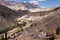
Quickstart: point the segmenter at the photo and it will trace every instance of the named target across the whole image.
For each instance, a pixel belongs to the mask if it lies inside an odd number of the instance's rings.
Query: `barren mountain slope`
[[[9,8],[2,5],[0,5],[0,32],[3,31],[1,32],[5,31],[1,29],[3,29],[14,26],[16,26],[14,20],[15,19],[19,16],[17,13]],[[7,28],[7,30],[8,30],[8,29]]]
[[[43,16],[40,16],[40,18],[38,18],[38,15],[37,16],[35,15],[35,16],[33,16],[33,14],[32,15],[33,17],[35,17],[35,20],[29,20],[32,23],[31,26],[29,26],[28,28],[25,29],[25,31],[18,37],[21,40],[22,39],[22,40],[41,40],[41,38],[40,38],[42,34],[39,34],[42,29],[42,31],[48,33],[48,34],[54,34],[54,35],[57,35],[57,29],[59,28],[60,29],[60,12],[59,11],[60,11],[60,8],[57,9],[57,8],[54,9],[52,11],[48,11],[46,12],[47,14],[44,14]],[[36,16],[38,19],[36,19]],[[58,31],[58,34],[59,34],[59,31]],[[31,17],[31,15],[29,17]],[[45,12],[42,12],[45,13]],[[35,13],[38,14],[38,13]],[[55,10],[57,10],[55,11]],[[29,19],[29,18],[27,20]],[[48,13],[49,12],[49,13]],[[33,18],[32,18],[33,19]],[[41,19],[40,19],[41,18]],[[39,36],[40,35],[40,36]],[[37,37],[38,36],[38,37]]]

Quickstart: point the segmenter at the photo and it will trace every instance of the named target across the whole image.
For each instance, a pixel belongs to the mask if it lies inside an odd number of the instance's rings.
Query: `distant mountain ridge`
[[[11,9],[16,11],[21,9],[22,10],[28,10],[32,12],[44,11],[48,11],[54,9],[52,8],[43,8],[38,6],[38,5],[26,2],[26,3],[21,2],[17,2],[11,1],[0,0],[0,5],[2,5],[6,6]]]
[[[29,3],[27,2],[28,3],[24,3],[20,2],[22,3],[11,1],[0,0],[0,2],[1,4],[10,8],[14,10],[19,10],[19,9],[23,10],[32,9],[40,8],[38,5]]]

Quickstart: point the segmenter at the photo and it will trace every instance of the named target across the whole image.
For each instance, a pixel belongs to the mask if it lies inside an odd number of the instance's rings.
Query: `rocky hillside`
[[[47,12],[43,11],[41,13],[45,13],[42,15],[41,16],[40,12],[36,13],[38,12],[34,13],[36,14],[32,13],[34,14],[29,14],[29,17],[26,19],[31,23],[32,23],[29,27],[24,30],[20,36],[19,34],[19,38],[17,35],[18,39],[16,40],[21,39],[19,40],[42,40],[42,39],[44,40],[45,40],[45,39],[42,38],[44,38],[45,38],[47,34],[50,35],[50,34],[54,34],[56,37],[56,35],[60,35],[59,31],[60,33],[60,7],[56,7],[58,8],[54,8],[54,9],[50,11],[45,11]],[[43,33],[44,34],[41,33],[42,31]],[[39,13],[40,15],[38,15]],[[46,35],[45,36],[45,34],[46,34]],[[43,39],[40,38],[43,37],[41,38]]]
[[[14,11],[9,8],[2,5],[0,5],[0,29],[1,27],[0,31],[0,33],[2,28],[3,29],[14,26],[16,26],[15,21],[14,23],[14,19],[15,19],[20,15],[16,14],[18,13]],[[7,28],[7,30],[8,30],[8,29]],[[3,31],[5,30],[2,30]]]

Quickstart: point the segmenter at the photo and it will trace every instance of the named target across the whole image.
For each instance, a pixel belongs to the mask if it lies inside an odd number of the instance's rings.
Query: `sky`
[[[23,2],[27,3],[25,2],[34,3],[39,6],[45,8],[56,7],[60,6],[60,0],[8,0],[11,1],[19,2]]]

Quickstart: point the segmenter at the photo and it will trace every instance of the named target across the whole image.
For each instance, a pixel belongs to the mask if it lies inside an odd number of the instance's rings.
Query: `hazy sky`
[[[27,2],[34,3],[40,6],[41,7],[53,7],[60,6],[60,0],[9,0],[11,1],[22,2]]]

